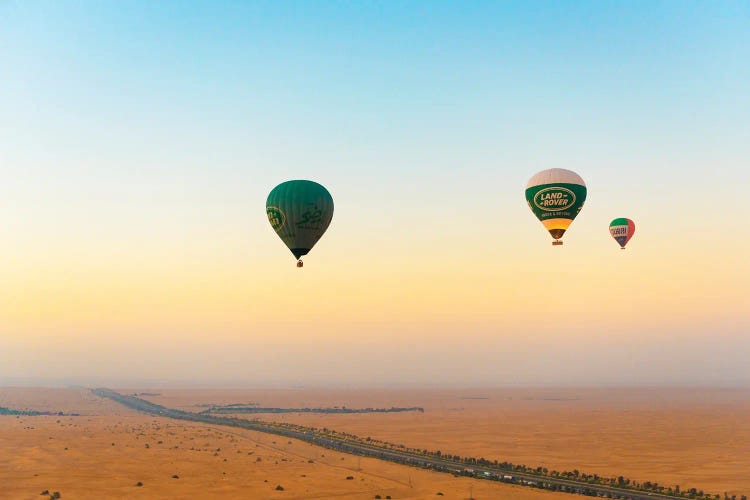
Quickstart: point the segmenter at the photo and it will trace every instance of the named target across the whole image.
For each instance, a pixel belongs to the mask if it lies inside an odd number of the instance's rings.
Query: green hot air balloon
[[[560,239],[583,207],[587,194],[587,190],[584,180],[576,173],[569,170],[555,168],[538,172],[528,181],[525,191],[526,200],[532,211],[554,238],[553,245],[563,245]]]
[[[308,254],[327,229],[332,219],[334,208],[333,200],[326,188],[315,182],[307,180],[292,180],[281,183],[272,190],[267,199],[266,206],[267,216],[272,227],[298,260],[297,266],[302,267],[301,257]]]

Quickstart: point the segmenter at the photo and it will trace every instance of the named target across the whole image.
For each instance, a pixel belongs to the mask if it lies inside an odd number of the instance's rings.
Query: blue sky
[[[0,270],[9,284],[0,302],[10,340],[5,351],[15,373],[34,373],[35,360],[57,358],[44,335],[78,344],[103,331],[175,336],[193,324],[225,340],[227,356],[251,345],[253,326],[273,324],[288,345],[297,345],[296,326],[264,316],[262,311],[282,311],[266,297],[291,294],[291,306],[307,307],[292,291],[319,286],[340,306],[309,327],[333,342],[355,323],[371,321],[366,303],[375,302],[379,328],[419,337],[412,326],[446,312],[456,321],[481,318],[475,342],[507,336],[526,320],[523,303],[545,279],[578,279],[582,303],[641,318],[620,330],[621,340],[663,331],[663,343],[638,358],[645,365],[692,324],[683,361],[699,354],[715,338],[700,325],[724,321],[729,352],[747,352],[749,277],[745,256],[750,239],[744,230],[750,154],[750,5],[746,2],[268,2],[5,2],[0,5],[0,242]],[[305,276],[286,274],[290,258],[267,226],[262,205],[270,188],[288,178],[311,178],[329,187],[337,206],[331,230],[311,255]],[[577,170],[589,184],[589,202],[566,236],[565,254],[550,254],[549,238],[525,206],[522,187],[533,173],[552,166]],[[638,227],[624,268],[606,229],[611,218],[633,217]],[[401,288],[417,296],[432,286],[436,296],[394,307],[388,295]],[[711,377],[715,381],[750,380],[739,359]],[[592,319],[568,328],[595,337],[608,319],[592,313]],[[439,333],[455,343],[467,333],[448,320]],[[98,348],[101,374],[118,350],[103,343]],[[132,298],[151,293],[161,298],[163,314]],[[485,382],[498,375],[489,361],[470,382]],[[432,378],[427,355],[416,366],[415,378]],[[103,314],[122,302],[135,301],[124,317]],[[240,297],[255,294],[264,305],[250,313]],[[607,380],[625,383],[632,372],[626,365]],[[510,308],[498,334],[495,312]],[[165,370],[176,377],[187,376],[179,364]],[[683,381],[654,372],[653,381]],[[239,368],[216,377],[241,377]],[[51,304],[49,310],[33,312],[37,303]],[[347,290],[347,301],[335,298],[340,289]],[[450,357],[452,347],[431,355]],[[385,343],[374,352],[391,352]]]

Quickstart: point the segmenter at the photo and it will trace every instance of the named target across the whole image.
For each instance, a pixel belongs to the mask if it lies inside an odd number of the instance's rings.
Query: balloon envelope
[[[555,240],[559,240],[564,234],[583,206],[587,195],[587,190],[584,180],[576,173],[569,170],[556,168],[542,171],[537,173],[528,181],[525,192],[527,202],[531,210],[542,223]],[[556,241],[552,244],[562,244],[562,242]]]
[[[332,219],[334,207],[333,200],[326,188],[315,182],[307,180],[292,180],[281,183],[272,190],[267,199],[266,206],[267,216],[272,227],[297,259],[304,255],[308,254],[327,229]]]
[[[611,236],[615,239],[623,250],[632,237],[635,231],[635,225],[632,220],[625,218],[618,218],[611,221],[609,228]]]

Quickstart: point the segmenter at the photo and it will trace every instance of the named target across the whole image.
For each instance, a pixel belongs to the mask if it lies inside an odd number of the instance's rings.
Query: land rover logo
[[[573,191],[562,187],[550,187],[541,190],[535,194],[533,201],[535,206],[544,211],[555,212],[562,211],[570,208],[576,203],[576,197]]]
[[[271,206],[267,206],[267,213],[268,219],[274,230],[277,232],[281,230],[285,224],[286,218],[283,212],[279,208]]]

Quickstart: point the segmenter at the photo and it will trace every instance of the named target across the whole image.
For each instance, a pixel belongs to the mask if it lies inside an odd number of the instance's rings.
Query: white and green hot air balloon
[[[577,173],[565,169],[555,168],[538,172],[528,181],[525,191],[526,200],[531,210],[547,229],[554,240],[552,245],[562,245],[561,238],[580,211],[584,204],[587,194],[587,189],[584,181]]]

